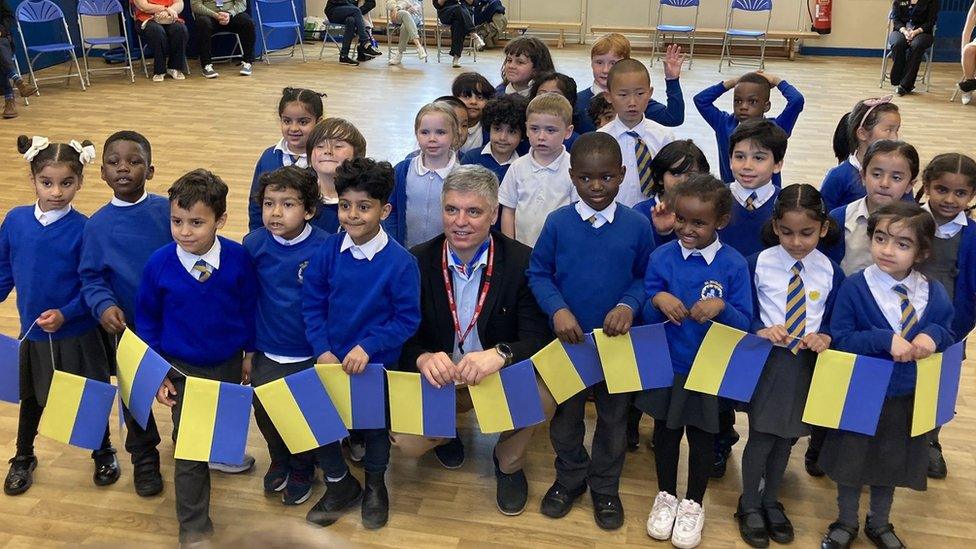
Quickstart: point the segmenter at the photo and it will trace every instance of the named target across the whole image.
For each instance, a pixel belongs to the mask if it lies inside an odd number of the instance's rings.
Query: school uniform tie
[[[591,215],[586,221],[591,225],[595,225],[595,224],[597,220],[597,216],[595,215]]]
[[[201,259],[197,261],[194,265],[192,269],[200,273],[198,276],[198,282],[203,282],[207,281],[210,277],[212,273],[212,269],[210,265],[205,261]]]
[[[630,131],[625,133],[635,139],[635,151],[636,163],[640,188],[643,195],[648,198],[653,196],[652,190],[653,182],[651,172],[651,164],[652,156],[650,150],[637,132]]]
[[[903,284],[897,284],[891,289],[900,297],[901,319],[901,328],[900,335],[906,339],[908,334],[917,322],[917,314],[914,307],[909,300],[907,287]]]
[[[756,192],[752,192],[747,198],[745,202],[745,209],[748,211],[753,211],[756,209],[755,202],[758,197]]]
[[[800,276],[803,267],[801,262],[797,261],[791,269],[791,277],[788,284],[788,289],[786,309],[786,325],[788,334],[791,338],[786,347],[795,354],[799,351],[800,338],[804,335],[806,325],[806,309],[804,284]]]

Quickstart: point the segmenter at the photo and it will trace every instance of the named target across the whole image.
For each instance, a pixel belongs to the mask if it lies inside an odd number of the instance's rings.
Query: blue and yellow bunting
[[[558,405],[589,387],[604,380],[604,374],[601,366],[599,354],[591,334],[586,334],[581,344],[565,344],[556,339],[534,355],[531,360],[548,387]]]
[[[943,352],[934,354],[928,358],[917,361],[917,374],[911,437],[915,437],[930,431],[950,421],[954,416],[959,387],[964,346],[964,341],[950,347]]]
[[[614,337],[606,336],[602,329],[594,330],[593,334],[609,394],[632,392],[667,387],[673,384],[673,372],[669,350],[663,323],[653,325],[634,327],[626,334]]]
[[[100,448],[106,431],[111,410],[116,393],[116,387],[110,384],[55,370],[47,399],[47,404],[44,408],[38,429],[40,434],[61,442],[87,449],[96,450]]]
[[[818,355],[802,420],[808,424],[854,432],[873,436],[876,430],[887,388],[894,366],[893,361],[828,350]]]
[[[545,421],[535,370],[529,359],[507,367],[485,378],[477,385],[472,385],[468,388],[482,433],[495,433],[524,428]]]
[[[387,428],[384,368],[378,364],[368,364],[363,372],[351,376],[345,373],[339,364],[322,364],[314,366],[344,424],[347,429],[382,429]]]
[[[232,464],[240,464],[243,460],[249,424],[253,392],[252,387],[195,377],[187,377],[183,392],[181,415],[175,450],[175,457],[183,460]]]
[[[769,354],[772,349],[772,343],[764,338],[713,322],[702,341],[684,386],[686,389],[743,402],[750,402]]]
[[[314,368],[310,368],[254,388],[255,393],[291,453],[296,454],[317,448],[349,436],[347,430],[322,381]]]
[[[387,371],[391,423],[390,430],[397,433],[419,435],[431,438],[452,438],[456,436],[456,390],[453,384],[446,385],[438,389],[432,385],[419,373]]]
[[[117,350],[117,358],[118,368],[117,375],[120,395],[123,402],[133,418],[142,428],[146,428],[156,394],[170,368],[170,364],[154,351],[131,330],[126,330],[119,342]]]
[[[5,335],[0,335],[0,401],[4,401],[16,404],[19,402],[19,351],[20,341]]]

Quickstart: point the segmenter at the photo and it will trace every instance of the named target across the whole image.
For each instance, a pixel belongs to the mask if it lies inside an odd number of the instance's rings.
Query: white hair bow
[[[37,154],[48,147],[50,143],[46,137],[38,136],[33,136],[31,144],[28,150],[24,154],[23,156],[29,163],[35,158]]]
[[[84,165],[90,164],[96,158],[96,150],[93,144],[83,145],[75,140],[71,140],[68,145],[79,153],[79,161]]]

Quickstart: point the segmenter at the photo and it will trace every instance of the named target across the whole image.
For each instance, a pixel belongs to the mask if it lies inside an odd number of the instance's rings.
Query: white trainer
[[[473,37],[474,43],[477,50],[480,51],[484,50],[486,45],[484,41],[479,34],[475,33],[474,32]]]
[[[678,508],[678,501],[675,496],[661,490],[657,495],[655,499],[650,513],[647,520],[646,529],[649,536],[658,540],[665,541],[671,538],[673,528]]]
[[[417,48],[417,52],[418,58],[422,61],[426,62],[428,58],[428,54],[426,50],[423,46],[418,46]]]
[[[672,545],[680,549],[692,549],[698,546],[701,541],[701,535],[704,525],[704,510],[701,505],[691,500],[686,499],[681,501],[679,505],[671,538]]]
[[[181,81],[185,80],[185,76],[181,71],[174,69],[168,69],[167,74],[175,80]]]
[[[973,93],[971,92],[965,92],[961,94],[961,102],[963,105],[967,105],[971,103],[973,95]]]
[[[400,65],[402,58],[402,53],[397,51],[391,53],[389,61],[389,65]]]

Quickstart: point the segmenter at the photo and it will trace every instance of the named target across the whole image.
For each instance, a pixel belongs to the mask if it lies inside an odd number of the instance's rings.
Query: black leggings
[[[677,474],[681,437],[687,435],[689,446],[688,484],[686,498],[701,504],[706,491],[712,464],[714,439],[715,435],[692,426],[675,429],[669,429],[665,420],[655,420],[653,439],[659,489],[677,497]]]

